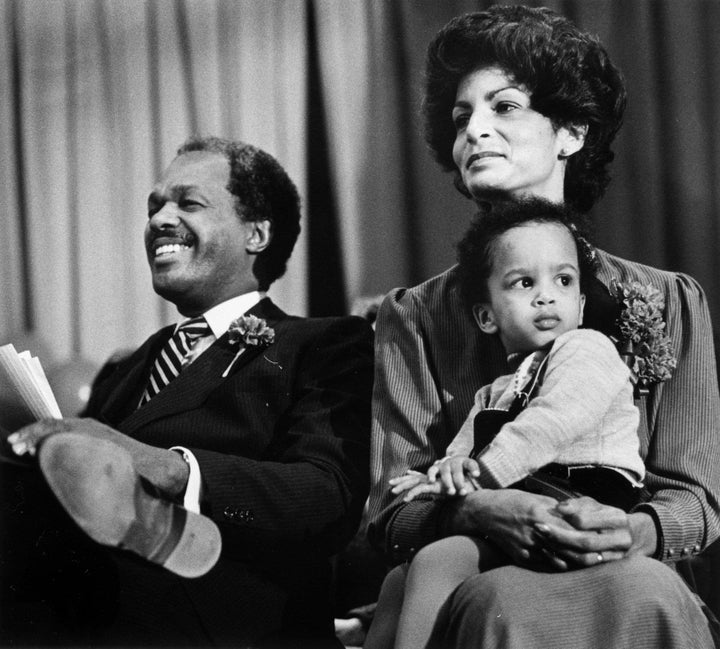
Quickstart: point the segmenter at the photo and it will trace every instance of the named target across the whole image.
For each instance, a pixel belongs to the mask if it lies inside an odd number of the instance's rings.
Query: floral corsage
[[[672,342],[666,334],[666,326],[662,316],[665,305],[662,293],[651,285],[643,285],[638,282],[623,283],[613,279],[610,288],[611,293],[621,307],[621,311],[617,321],[618,337],[616,344],[621,356],[632,372],[638,395],[648,394],[648,385],[669,380],[677,362],[673,354]]]
[[[267,322],[265,320],[252,315],[243,315],[233,321],[230,325],[228,331],[228,340],[231,345],[239,345],[239,350],[221,377],[225,378],[241,354],[249,347],[257,347],[261,348],[269,346],[274,342],[275,336],[275,332],[273,328],[267,326]]]

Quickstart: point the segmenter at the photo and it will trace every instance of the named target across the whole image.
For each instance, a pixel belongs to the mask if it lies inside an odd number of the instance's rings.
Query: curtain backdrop
[[[0,207],[2,211],[0,343],[12,341],[40,353],[45,365],[82,357],[96,364],[118,349],[134,347],[177,313],[152,293],[142,242],[147,192],[180,143],[193,132],[247,140],[275,155],[296,181],[304,202],[303,233],[286,275],[270,292],[286,311],[316,315],[346,312],[356,298],[419,282],[449,266],[473,208],[431,160],[421,137],[420,106],[424,50],[432,35],[455,14],[487,7],[490,2],[455,0],[0,0]],[[594,212],[597,243],[615,254],[694,275],[707,291],[714,321],[720,324],[720,189],[720,102],[720,2],[716,0],[569,0],[544,2],[599,35],[627,79],[630,101],[624,126],[617,141],[612,185]]]

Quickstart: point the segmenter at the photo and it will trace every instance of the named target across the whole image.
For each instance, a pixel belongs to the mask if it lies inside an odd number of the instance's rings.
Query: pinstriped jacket
[[[199,462],[204,485],[203,512],[220,526],[224,547],[217,565],[201,578],[186,580],[117,552],[111,555],[120,579],[119,607],[131,607],[134,616],[148,616],[137,624],[143,645],[183,646],[191,639],[195,646],[255,646],[273,635],[292,646],[323,647],[334,642],[329,598],[331,582],[329,557],[345,545],[355,532],[367,494],[367,466],[372,370],[372,329],[360,318],[299,318],[285,314],[266,297],[247,313],[265,319],[275,331],[275,341],[269,348],[249,348],[233,362],[237,351],[226,333],[144,407],[136,408],[157,352],[173,332],[170,326],[156,333],[130,357],[108,369],[97,379],[86,413],[136,439],[165,449],[178,444],[191,450]]]
[[[404,503],[388,491],[388,480],[412,468],[423,472],[435,459],[442,457],[470,410],[476,390],[509,371],[500,341],[480,333],[463,308],[455,268],[410,289],[395,289],[383,301],[376,324],[376,363],[373,402],[373,431],[371,457],[370,540],[384,550],[394,564],[409,559],[416,550],[436,539],[442,501],[426,499]],[[696,554],[720,535],[720,400],[710,319],[703,289],[688,275],[658,270],[598,251],[600,280],[607,284],[614,278],[622,282],[635,281],[655,286],[665,295],[667,328],[679,363],[671,380],[654,386],[640,402],[640,451],[647,468],[645,483],[651,494],[650,500],[635,507],[652,515],[658,530],[658,558],[670,562]]]

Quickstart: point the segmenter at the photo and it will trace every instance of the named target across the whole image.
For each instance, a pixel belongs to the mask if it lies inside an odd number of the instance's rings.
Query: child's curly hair
[[[587,295],[589,280],[594,277],[597,269],[597,263],[594,249],[588,241],[585,234],[586,226],[583,217],[569,207],[556,204],[541,198],[532,197],[527,199],[513,200],[495,203],[490,212],[479,214],[474,220],[463,238],[458,244],[458,274],[461,295],[465,306],[471,312],[474,305],[488,301],[488,280],[493,270],[494,250],[498,237],[511,229],[533,223],[555,223],[565,226],[572,235],[577,247],[580,278],[580,291]]]

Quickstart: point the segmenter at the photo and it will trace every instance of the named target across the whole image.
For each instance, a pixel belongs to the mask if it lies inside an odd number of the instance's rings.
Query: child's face
[[[580,292],[578,255],[575,241],[568,229],[561,224],[532,222],[507,230],[494,241],[492,271],[488,281],[489,303],[476,305],[474,311],[479,327],[487,333],[499,333],[507,353],[533,351],[546,345],[565,332],[575,329],[582,323],[582,314],[585,298]]]

